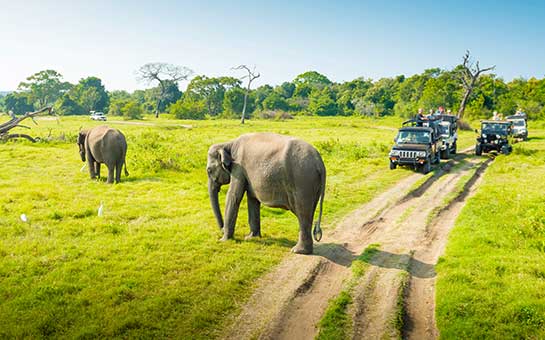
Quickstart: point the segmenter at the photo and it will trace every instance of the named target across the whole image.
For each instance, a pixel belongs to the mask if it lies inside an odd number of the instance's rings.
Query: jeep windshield
[[[512,120],[512,121],[514,125],[514,126],[523,127],[525,126],[525,121],[523,120]]]
[[[426,144],[431,142],[430,132],[426,131],[421,131],[409,130],[407,131],[399,131],[399,132],[396,138],[396,143],[401,144]]]
[[[443,122],[443,123],[438,125],[440,134],[441,136],[448,137],[450,134],[449,127],[450,123],[447,123]]]
[[[507,135],[508,133],[508,129],[509,125],[508,124],[496,123],[483,123],[482,126],[482,132],[486,134],[496,134]]]

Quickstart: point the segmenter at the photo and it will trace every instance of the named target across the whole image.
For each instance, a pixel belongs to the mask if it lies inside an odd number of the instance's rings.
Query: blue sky
[[[134,71],[145,63],[159,61],[187,66],[197,73],[212,76],[238,74],[229,68],[243,63],[256,66],[262,75],[258,84],[278,84],[308,70],[317,70],[335,81],[347,81],[361,76],[374,79],[401,74],[411,75],[433,67],[450,68],[459,63],[467,48],[485,65],[497,64],[496,74],[508,80],[517,77],[545,77],[545,4],[538,1],[323,1],[174,1],[156,0],[151,2],[131,1],[98,1],[0,0],[0,90],[12,90],[29,75],[44,69],[55,69],[64,75],[66,80],[73,82],[90,75],[102,78],[108,90],[145,88],[135,80]]]

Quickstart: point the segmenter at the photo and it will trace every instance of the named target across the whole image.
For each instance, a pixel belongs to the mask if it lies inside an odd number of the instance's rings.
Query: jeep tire
[[[426,162],[421,166],[421,170],[423,174],[428,174],[431,170],[431,160],[428,158]]]
[[[482,154],[482,146],[480,144],[476,144],[475,149],[475,153],[477,156],[481,156]]]
[[[397,165],[395,162],[391,161],[390,162],[390,169],[392,170],[396,169]]]

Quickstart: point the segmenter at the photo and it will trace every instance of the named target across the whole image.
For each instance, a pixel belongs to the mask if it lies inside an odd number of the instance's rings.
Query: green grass
[[[436,295],[437,299],[436,315],[441,337],[446,339],[477,338],[518,339],[522,338],[535,339],[545,338],[545,183],[545,130],[530,130],[531,139],[527,142],[516,144],[511,155],[498,157],[491,163],[475,196],[470,199],[462,211],[450,236],[445,255],[440,259],[436,269],[438,274]]]
[[[372,128],[378,126],[397,127],[400,121],[393,118],[374,120],[351,118],[299,118],[289,121],[249,121],[243,126],[231,120],[181,121],[165,119],[143,121],[157,126],[141,126],[107,122],[125,132],[129,146],[127,163],[131,176],[117,186],[89,180],[87,170],[80,172],[82,166],[75,143],[78,128],[102,124],[84,118],[62,117],[59,121],[42,119],[27,132],[44,140],[35,144],[19,141],[0,144],[0,283],[0,338],[30,338],[131,337],[208,338],[221,336],[229,316],[237,313],[256,285],[256,280],[286,257],[297,238],[297,220],[291,213],[276,209],[262,209],[263,238],[259,240],[241,241],[248,230],[246,203],[242,203],[234,241],[219,243],[220,234],[209,205],[206,186],[206,151],[212,143],[227,141],[249,131],[271,131],[301,137],[316,146],[322,154],[328,173],[324,218],[324,233],[332,229],[341,217],[412,172],[406,169],[388,170],[387,154],[395,131]],[[103,201],[105,215],[97,217],[97,209]],[[24,213],[30,218],[29,223],[23,223],[19,217]],[[178,124],[191,124],[191,130]],[[219,196],[223,203],[225,187]]]
[[[338,296],[331,300],[322,318],[319,323],[319,332],[317,338],[318,340],[348,339],[351,332],[352,321],[348,313],[348,309],[353,301],[352,293],[360,278],[365,274],[365,270],[369,267],[369,262],[379,250],[380,244],[370,244],[357,259],[353,261],[351,265],[352,275],[351,279],[346,283],[344,288]]]

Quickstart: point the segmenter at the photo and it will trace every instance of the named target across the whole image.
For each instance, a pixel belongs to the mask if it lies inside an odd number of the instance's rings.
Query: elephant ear
[[[80,130],[78,136],[78,138],[77,143],[83,145],[87,136],[87,130]]]
[[[231,170],[232,160],[230,153],[224,148],[220,148],[218,151],[220,156],[220,160],[223,168],[228,172],[232,171]]]

